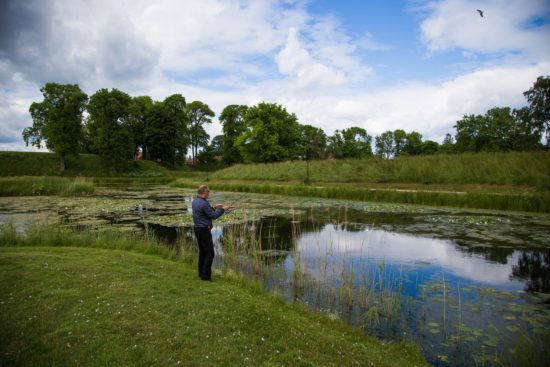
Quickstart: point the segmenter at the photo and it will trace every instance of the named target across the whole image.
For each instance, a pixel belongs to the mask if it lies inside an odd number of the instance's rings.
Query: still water
[[[550,336],[550,215],[372,203],[218,192],[211,195],[211,203],[224,202],[235,206],[234,210],[221,218],[213,230],[217,254],[215,265],[219,272],[240,272],[260,279],[270,291],[278,293],[286,299],[302,302],[312,309],[346,321],[368,334],[390,341],[411,340],[418,344],[429,362],[436,365],[548,365]],[[21,232],[31,222],[50,222],[93,227],[112,226],[131,231],[151,229],[170,246],[192,246],[190,207],[193,191],[156,186],[145,189],[124,189],[105,188],[92,197],[82,198],[37,197],[27,198],[0,198],[0,222],[13,222]]]

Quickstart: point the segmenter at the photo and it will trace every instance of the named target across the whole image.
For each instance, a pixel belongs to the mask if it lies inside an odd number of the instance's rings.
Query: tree
[[[371,146],[372,138],[365,129],[358,127],[350,127],[350,128],[342,130],[342,134],[344,141],[342,148],[343,156],[346,158],[359,158],[368,156],[372,155],[372,150]]]
[[[391,158],[394,154],[394,137],[392,131],[386,131],[381,134],[375,138],[376,153],[379,157],[384,158]]]
[[[243,162],[243,158],[236,144],[237,138],[247,129],[244,120],[244,115],[249,107],[242,105],[227,105],[220,115],[219,119],[223,126],[223,134],[222,153],[224,162],[229,165]]]
[[[403,154],[414,155],[418,155],[422,154],[422,135],[416,131],[412,131],[412,132],[407,134],[406,137],[406,142],[402,150]]]
[[[154,101],[148,96],[139,96],[133,98],[129,108],[129,114],[127,118],[127,125],[132,134],[134,149],[138,146],[142,146],[146,159],[148,156],[148,151],[146,141],[146,131],[149,120],[148,119]]]
[[[439,144],[436,142],[431,140],[427,140],[421,143],[421,154],[424,155],[431,155],[437,153],[439,149]]]
[[[439,147],[438,152],[441,153],[446,154],[450,154],[455,152],[454,141],[454,139],[451,134],[447,133],[442,143]]]
[[[35,102],[31,104],[29,111],[33,120],[33,126],[23,129],[22,136],[28,147],[29,144],[40,148],[44,141],[48,149],[56,153],[60,159],[60,171],[65,171],[65,158],[69,155],[76,155],[80,152],[82,137],[82,125],[83,113],[86,107],[86,103],[88,99],[87,95],[81,91],[78,85],[50,83],[48,83],[40,89],[44,97],[43,101],[39,103]]]
[[[455,147],[459,152],[472,151],[476,152],[483,151],[503,151],[520,150],[539,149],[542,131],[539,123],[532,119],[530,111],[526,108],[512,111],[509,107],[496,107],[487,111],[484,116],[478,115],[469,115],[458,121],[455,127],[457,130]]]
[[[343,145],[344,147],[344,139],[340,131],[339,130],[335,130],[334,135],[328,137],[328,143],[327,150],[328,154],[332,156],[334,158],[339,159],[344,158]]]
[[[94,148],[98,151],[100,155],[112,162],[115,169],[119,169],[124,161],[132,158],[134,149],[133,141],[130,129],[127,125],[127,121],[130,111],[130,106],[132,102],[132,98],[127,94],[117,89],[113,88],[110,92],[106,89],[101,89],[91,96],[88,106],[89,118],[88,126]]]
[[[394,148],[393,148],[395,156],[397,156],[401,155],[405,146],[407,142],[407,135],[405,131],[400,129],[398,129],[393,132],[394,144]]]
[[[533,86],[528,91],[524,92],[524,96],[526,97],[529,104],[529,110],[534,123],[533,128],[541,132],[541,135],[545,130],[547,133],[547,146],[550,145],[550,139],[548,133],[550,130],[550,76],[542,77],[544,76],[539,76]]]
[[[244,120],[246,125],[246,129],[241,136],[237,139],[236,144],[245,160],[255,162],[272,162],[288,160],[299,156],[299,125],[296,116],[287,112],[285,108],[277,104],[267,103],[263,102],[248,109],[244,116]]]
[[[198,149],[207,145],[208,143],[209,137],[204,128],[204,124],[212,122],[212,118],[216,115],[209,107],[209,106],[200,101],[193,101],[187,105],[187,115],[189,123],[189,139],[191,146],[191,150],[193,161],[194,163],[198,153]]]
[[[173,94],[161,102],[155,102],[152,106],[147,117],[148,122],[146,128],[146,144],[148,148],[149,156],[154,160],[166,163],[175,166],[177,162],[183,159],[189,144],[189,136],[188,119],[185,98],[180,94]]]
[[[198,161],[203,164],[210,164],[214,163],[219,162],[221,157],[223,153],[223,146],[225,137],[222,135],[216,135],[212,140],[209,145],[206,146],[198,155]]]
[[[299,125],[300,143],[300,156],[306,160],[319,159],[323,159],[325,156],[327,141],[326,135],[322,129],[309,125]]]

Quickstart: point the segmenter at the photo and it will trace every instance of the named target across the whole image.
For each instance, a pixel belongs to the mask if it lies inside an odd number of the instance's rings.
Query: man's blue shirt
[[[214,209],[207,200],[199,196],[197,196],[192,203],[192,212],[194,224],[195,227],[212,227],[212,219],[216,219],[225,213],[223,208]]]

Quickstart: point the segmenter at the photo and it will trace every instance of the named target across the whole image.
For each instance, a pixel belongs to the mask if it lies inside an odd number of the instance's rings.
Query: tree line
[[[423,139],[419,132],[399,129],[382,133],[373,138],[364,128],[353,126],[336,131],[330,137],[321,129],[298,121],[297,117],[278,104],[262,102],[254,106],[238,105],[227,105],[218,117],[224,133],[211,139],[204,127],[211,122],[215,115],[208,105],[200,101],[187,102],[181,94],[174,94],[161,101],[155,101],[148,96],[133,97],[117,89],[100,89],[89,98],[77,85],[48,83],[41,90],[44,101],[32,103],[29,109],[34,124],[21,133],[27,145],[44,146],[60,156],[60,169],[64,170],[66,157],[80,153],[92,153],[100,155],[111,161],[115,170],[134,157],[136,147],[142,147],[145,158],[173,167],[184,162],[190,151],[190,163],[210,163],[221,159],[226,164],[253,162],[274,162],[298,159],[327,159],[362,158],[376,155],[382,158],[390,158],[398,156],[489,151],[519,151],[548,149],[550,137],[550,77],[540,76],[525,94],[528,105],[522,108],[496,107],[487,111],[485,115],[466,115],[454,125],[455,135],[447,134],[442,143]],[[541,143],[546,131],[546,145]]]

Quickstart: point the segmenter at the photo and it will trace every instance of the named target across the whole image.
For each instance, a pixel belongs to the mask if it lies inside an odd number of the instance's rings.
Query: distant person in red
[[[207,281],[211,281],[211,268],[215,254],[213,241],[211,233],[211,229],[213,228],[212,221],[223,215],[225,211],[229,209],[228,205],[218,204],[213,208],[208,201],[209,193],[209,188],[205,184],[198,187],[198,194],[192,203],[192,207],[194,227],[194,232],[198,242],[199,250],[198,272],[200,279]]]

